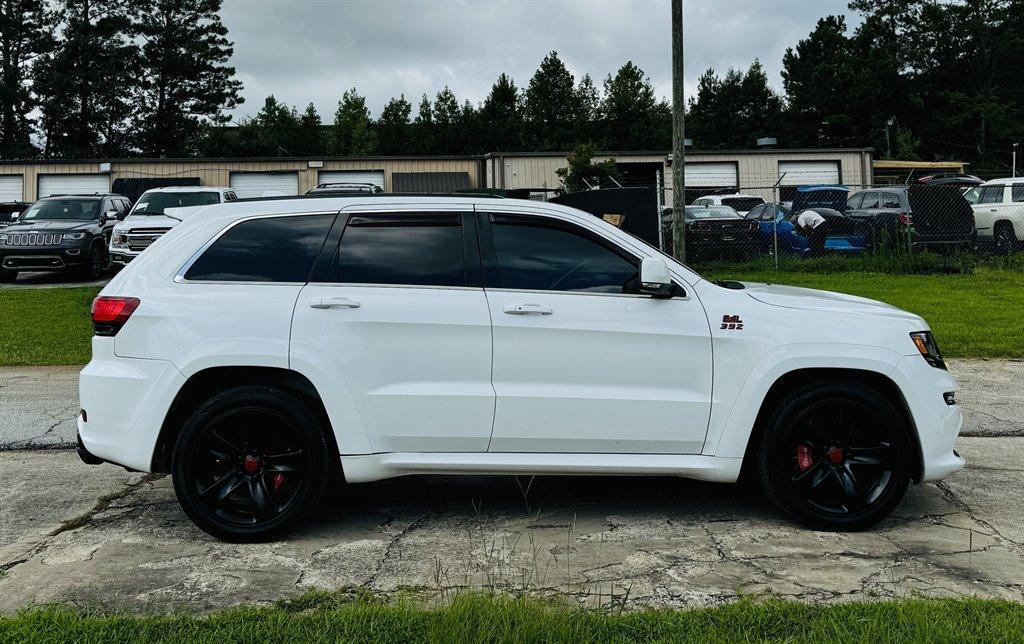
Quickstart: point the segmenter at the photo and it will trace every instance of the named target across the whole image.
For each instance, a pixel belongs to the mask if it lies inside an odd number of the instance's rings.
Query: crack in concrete
[[[1019,554],[1024,555],[1024,544],[1019,543],[1005,536],[993,525],[989,522],[977,516],[969,505],[957,496],[945,481],[936,481],[934,484],[942,493],[945,500],[961,510],[976,523],[990,530],[994,536],[1008,544],[1010,549]]]

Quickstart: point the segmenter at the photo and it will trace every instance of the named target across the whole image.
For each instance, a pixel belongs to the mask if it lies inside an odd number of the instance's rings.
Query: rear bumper
[[[900,360],[891,376],[901,390],[911,413],[920,443],[922,462],[921,483],[942,479],[964,468],[965,460],[954,451],[955,442],[962,428],[963,414],[959,405],[948,405],[942,394],[959,391],[957,381],[948,371],[929,366],[921,356],[906,356]]]
[[[151,470],[154,451],[161,427],[175,395],[186,380],[171,362],[162,360],[121,358],[114,355],[114,337],[93,337],[93,358],[81,372],[79,380],[80,403],[88,421],[78,418],[78,432],[82,448],[95,458],[124,466],[130,469],[147,472]]]

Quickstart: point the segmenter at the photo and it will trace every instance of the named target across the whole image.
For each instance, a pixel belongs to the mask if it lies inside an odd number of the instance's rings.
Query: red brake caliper
[[[810,449],[805,445],[798,445],[796,451],[798,467],[799,467],[800,471],[807,471],[813,464],[811,453]]]

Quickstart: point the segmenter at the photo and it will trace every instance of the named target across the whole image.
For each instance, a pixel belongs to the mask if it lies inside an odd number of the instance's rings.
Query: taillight
[[[912,222],[912,218],[910,213],[900,213],[898,216],[899,223],[905,225],[910,225]]]
[[[114,336],[127,321],[140,304],[140,299],[132,297],[115,297],[101,296],[94,299],[91,310],[91,315],[95,334],[103,336]]]

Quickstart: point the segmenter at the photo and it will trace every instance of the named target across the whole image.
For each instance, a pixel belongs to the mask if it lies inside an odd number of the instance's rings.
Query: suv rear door
[[[490,446],[491,452],[522,452],[686,454],[699,453],[704,445],[710,409],[712,366],[710,329],[701,303],[687,297],[656,299],[635,293],[639,258],[600,234],[576,222],[544,212],[496,204],[485,209],[477,205],[485,273],[486,292],[493,328],[493,382],[496,398],[494,428]]]
[[[482,281],[475,223],[472,212],[460,212],[460,206],[384,206],[343,209],[312,277],[296,300],[289,353],[292,367],[310,375],[323,398],[344,454],[391,452],[485,452],[493,422],[494,396],[491,380],[491,324]]]

